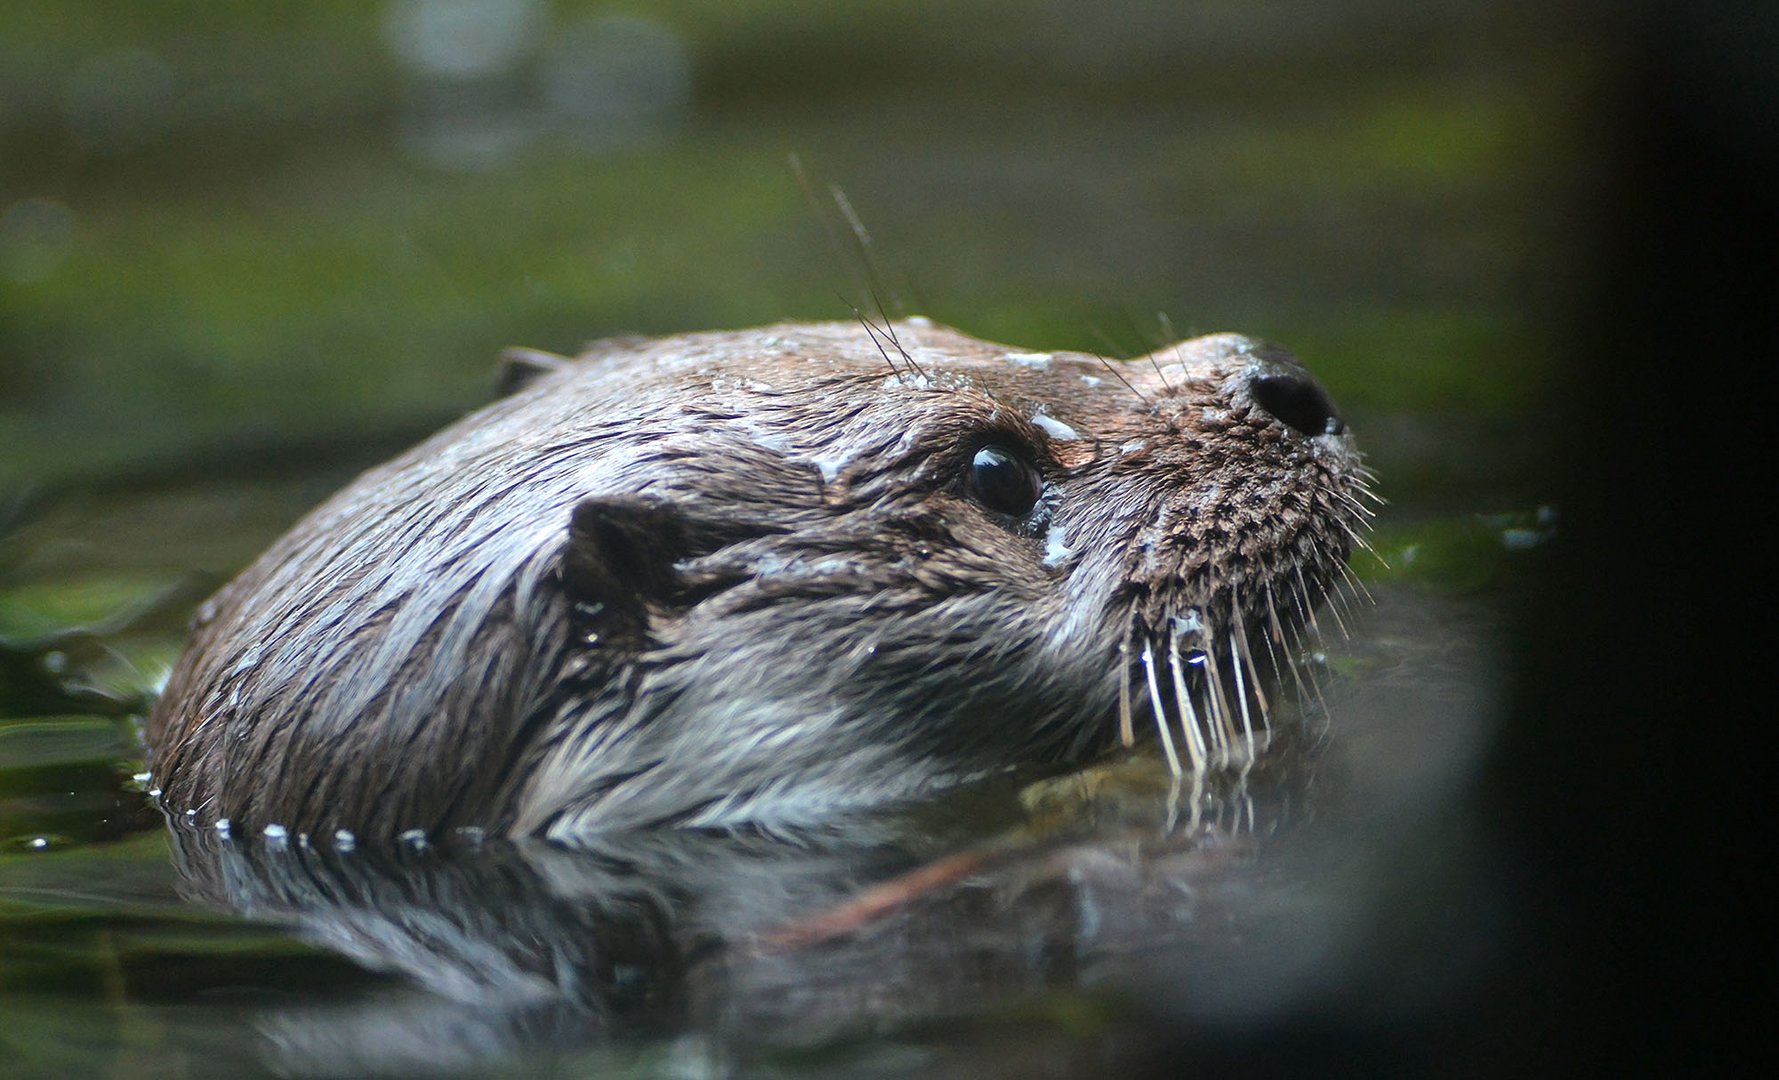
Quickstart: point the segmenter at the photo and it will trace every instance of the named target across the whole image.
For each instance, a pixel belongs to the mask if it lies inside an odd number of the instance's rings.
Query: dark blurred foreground
[[[1753,846],[1764,811],[1767,746],[1742,744],[1773,712],[1764,677],[1770,598],[1762,588],[1774,550],[1750,524],[1764,517],[1769,399],[1764,372],[1779,346],[1779,244],[1779,10],[1767,6],[1658,5],[1628,31],[1596,109],[1602,143],[1597,214],[1587,247],[1588,287],[1571,323],[1574,363],[1559,391],[1561,438],[1552,461],[1566,521],[1520,607],[1513,707],[1469,812],[1490,823],[1478,871],[1508,888],[1510,913],[1454,910],[1459,936],[1484,939],[1495,956],[1472,991],[1376,1025],[1339,992],[1249,1032],[1190,1032],[1168,1067],[1384,1072],[1493,1075],[1736,1069],[1771,1062],[1761,986],[1772,986],[1772,923]]]

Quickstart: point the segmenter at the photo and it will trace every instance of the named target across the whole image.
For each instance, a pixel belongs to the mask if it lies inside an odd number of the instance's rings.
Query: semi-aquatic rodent
[[[1289,353],[1233,334],[1195,338],[1128,363],[996,346],[917,319],[888,325],[810,324],[600,343],[575,362],[530,357],[515,392],[357,480],[308,516],[200,611],[196,633],[147,726],[151,772],[170,813],[325,836],[468,827],[565,839],[629,826],[805,825],[1016,764],[1080,760],[1149,723],[1184,770],[1244,756],[1265,707],[1264,681],[1340,573],[1362,526],[1367,474],[1330,399]]]

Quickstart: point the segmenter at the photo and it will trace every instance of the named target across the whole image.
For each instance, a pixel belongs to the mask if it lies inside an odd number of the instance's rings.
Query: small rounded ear
[[[679,580],[674,564],[690,555],[689,531],[683,513],[669,501],[641,496],[587,497],[573,508],[561,576],[589,642],[637,649],[644,644],[648,629],[648,604],[665,602],[677,591]]]
[[[495,389],[497,397],[505,397],[528,386],[542,376],[574,366],[577,362],[603,360],[640,351],[653,343],[649,338],[636,335],[623,335],[601,339],[587,344],[579,354],[573,358],[529,347],[509,347],[503,351],[497,370]]]
[[[512,347],[503,351],[496,374],[495,391],[497,397],[506,397],[524,388],[544,375],[564,369],[574,363],[570,358],[540,350],[522,347]]]

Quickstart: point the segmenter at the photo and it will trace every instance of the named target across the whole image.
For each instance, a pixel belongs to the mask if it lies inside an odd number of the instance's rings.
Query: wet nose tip
[[[1307,436],[1338,435],[1345,431],[1344,421],[1324,389],[1304,371],[1277,366],[1260,370],[1249,378],[1250,395],[1255,403],[1281,421]]]

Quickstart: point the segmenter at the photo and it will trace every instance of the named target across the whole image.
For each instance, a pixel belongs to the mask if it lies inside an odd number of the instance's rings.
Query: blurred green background
[[[838,183],[872,234],[890,306],[1030,347],[1141,353],[1169,335],[1234,328],[1282,341],[1306,357],[1353,415],[1390,488],[1435,494],[1457,473],[1514,473],[1556,350],[1547,315],[1564,301],[1592,62],[1587,26],[1551,6],[1519,3],[939,2],[812,4],[764,0],[606,4],[560,0],[319,0],[299,5],[11,0],[0,36],[0,488],[135,483],[337,455],[362,462],[484,399],[498,349],[517,343],[566,350],[602,334],[707,329],[793,318],[845,318],[859,290],[857,257],[832,245],[788,161],[797,154],[818,195]],[[1477,442],[1502,448],[1481,467],[1467,458]]]
[[[1588,232],[1595,100],[1611,48],[1584,10],[1560,4],[1463,0],[842,3],[528,0],[312,0],[298,5],[181,0],[6,0],[0,37],[0,1012],[25,1018],[6,1039],[43,1073],[169,1069],[169,1047],[252,1040],[249,1023],[190,1011],[199,987],[288,981],[299,964],[285,938],[182,906],[158,821],[129,777],[140,767],[133,725],[179,647],[190,607],[344,477],[488,398],[499,349],[516,343],[566,351],[595,337],[850,317],[848,301],[866,303],[858,253],[830,239],[836,184],[869,229],[891,313],[919,313],[1010,344],[1131,355],[1190,333],[1234,329],[1282,341],[1307,359],[1344,407],[1393,504],[1376,539],[1399,574],[1467,595],[1498,587],[1518,538],[1543,530],[1545,420]],[[253,1050],[194,1054],[175,1073],[229,1072]],[[174,1001],[185,1012],[148,1017],[140,1000]],[[338,960],[318,980],[347,983]]]

